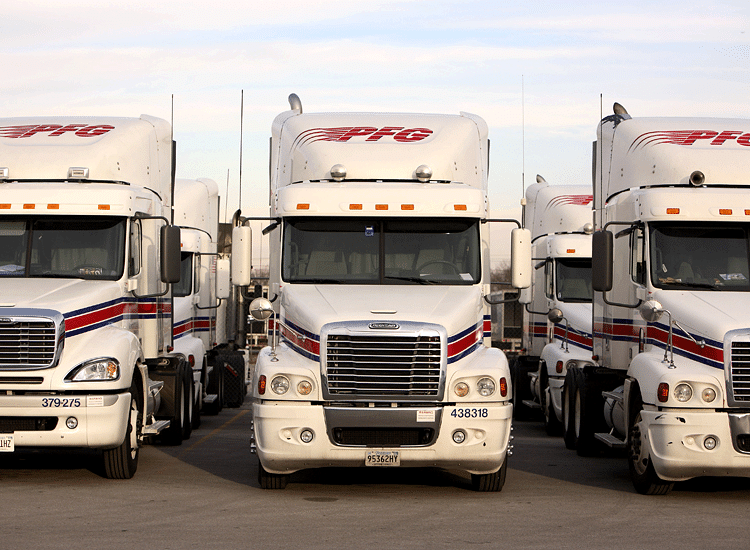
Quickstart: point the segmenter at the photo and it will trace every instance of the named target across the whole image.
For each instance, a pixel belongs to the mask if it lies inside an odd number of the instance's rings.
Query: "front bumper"
[[[741,452],[735,447],[738,436],[750,436],[750,415],[738,415],[710,410],[704,411],[682,411],[673,409],[668,411],[642,411],[641,415],[646,424],[652,463],[657,474],[663,479],[669,481],[681,481],[700,476],[727,476],[750,477],[750,452]],[[707,436],[713,436],[717,441],[716,447],[709,451],[704,445]]]
[[[308,403],[264,401],[253,403],[254,433],[257,452],[264,469],[271,473],[286,474],[302,469],[333,466],[338,467],[364,467],[366,452],[374,450],[399,450],[401,467],[436,467],[459,470],[477,474],[486,474],[498,471],[504,462],[510,438],[512,407],[509,403],[474,403],[457,406],[398,407],[390,408],[350,407],[342,414],[325,407]],[[374,428],[396,428],[397,418],[413,414],[411,425],[435,423],[434,437],[427,445],[393,446],[350,445],[333,443],[335,426],[328,426],[325,419],[334,417],[351,426]],[[460,429],[466,433],[466,440],[459,445],[453,441],[453,432]],[[314,433],[312,441],[304,444],[299,435],[306,428]]]
[[[0,395],[0,432],[14,434],[15,447],[70,447],[109,448],[117,446],[123,442],[128,424],[131,396],[129,392],[117,394],[95,395]],[[76,417],[77,425],[74,429],[67,428],[66,421],[70,417]]]

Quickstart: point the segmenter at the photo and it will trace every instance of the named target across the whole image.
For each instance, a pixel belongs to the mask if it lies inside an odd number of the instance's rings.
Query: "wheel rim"
[[[648,467],[649,457],[647,450],[647,446],[644,441],[642,435],[642,421],[640,413],[639,413],[635,420],[631,433],[631,440],[630,459],[636,473],[640,476],[644,475]]]

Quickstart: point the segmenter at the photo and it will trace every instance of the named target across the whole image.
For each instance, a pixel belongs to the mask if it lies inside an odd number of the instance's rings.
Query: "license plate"
[[[400,466],[400,456],[399,451],[367,451],[365,459],[365,466]]]
[[[0,452],[14,452],[14,434],[0,434]]]

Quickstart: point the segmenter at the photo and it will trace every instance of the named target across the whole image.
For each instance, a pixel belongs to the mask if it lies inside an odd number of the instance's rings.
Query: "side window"
[[[141,270],[141,228],[140,221],[132,220],[130,226],[130,241],[128,267],[128,276],[131,277],[138,275]]]
[[[547,259],[545,266],[545,293],[548,298],[554,299],[554,264],[552,259]]]
[[[192,266],[193,254],[184,252],[181,255],[181,264],[180,268],[181,274],[179,282],[173,285],[173,296],[178,297],[183,297],[191,295],[192,275],[193,271]]]
[[[642,227],[636,227],[632,232],[630,236],[631,241],[630,245],[631,261],[631,279],[638,284],[645,286],[647,281],[646,276],[646,265],[644,253],[645,252],[644,239],[644,232]]]

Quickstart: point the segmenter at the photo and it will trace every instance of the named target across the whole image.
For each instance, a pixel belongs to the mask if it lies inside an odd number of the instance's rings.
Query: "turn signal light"
[[[556,373],[560,374],[563,370],[563,362],[561,361],[557,361],[556,364]]]
[[[507,381],[505,377],[502,377],[499,382],[500,392],[500,393],[502,397],[506,397],[508,393],[508,385]]]
[[[663,403],[667,402],[669,395],[669,384],[667,383],[663,382],[659,384],[657,391],[657,395],[658,401]]]
[[[266,390],[266,377],[265,375],[261,375],[258,380],[258,391],[259,395],[264,395]]]

